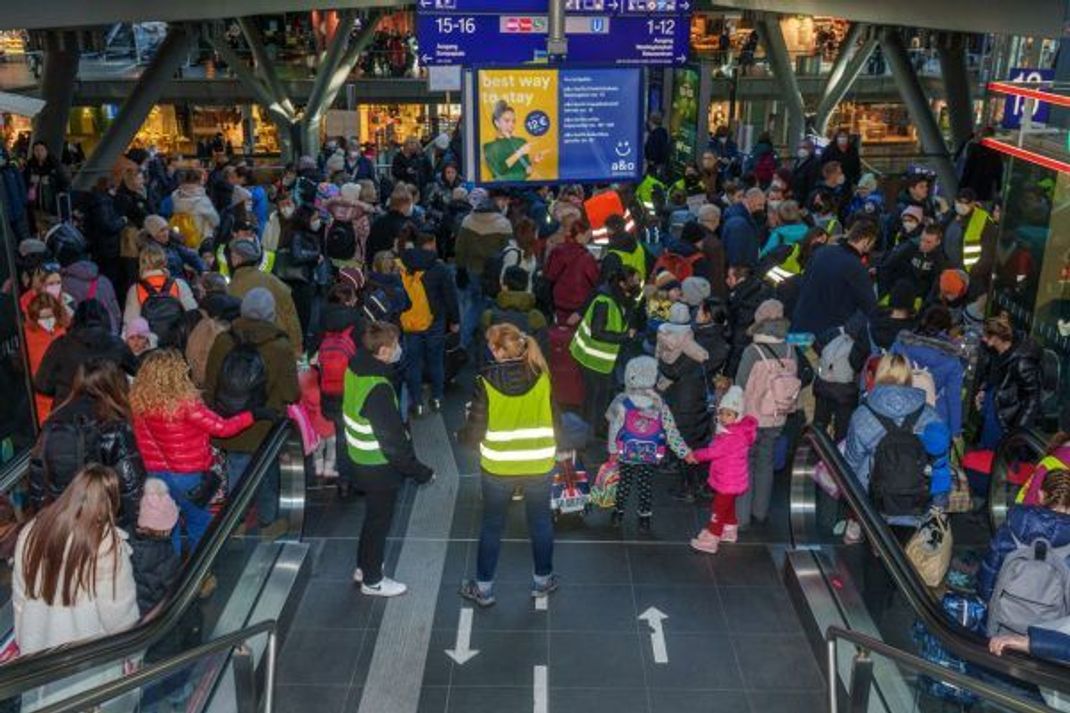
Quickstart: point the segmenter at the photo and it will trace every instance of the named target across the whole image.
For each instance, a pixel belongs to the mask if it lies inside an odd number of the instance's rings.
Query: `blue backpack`
[[[639,408],[627,397],[623,404],[626,411],[623,425],[617,435],[616,442],[619,462],[634,464],[655,464],[661,461],[665,454],[666,436],[660,412],[656,405],[649,408]]]

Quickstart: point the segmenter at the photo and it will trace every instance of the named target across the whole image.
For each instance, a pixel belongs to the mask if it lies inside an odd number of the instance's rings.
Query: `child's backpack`
[[[855,344],[854,340],[841,326],[838,334],[821,349],[818,368],[818,377],[824,381],[830,383],[846,384],[853,382],[857,375],[850,362],[850,356]]]
[[[424,271],[418,270],[413,272],[404,267],[401,272],[401,277],[405,290],[409,297],[412,306],[401,314],[401,326],[404,332],[409,333],[426,331],[432,325],[433,317],[423,281]]]
[[[324,252],[329,259],[344,261],[356,259],[357,241],[354,228],[350,221],[335,221],[331,225],[324,238]]]
[[[602,509],[610,509],[615,506],[617,489],[619,481],[619,469],[617,460],[612,457],[600,467],[594,484],[591,488],[589,502]]]
[[[157,335],[161,347],[181,346],[183,341],[181,330],[185,315],[185,310],[178,297],[180,293],[174,279],[168,278],[158,290],[145,280],[138,281],[137,292],[141,307],[141,316],[147,321],[152,332]]]
[[[761,361],[754,365],[746,387],[747,402],[755,405],[760,425],[764,427],[783,425],[789,414],[795,411],[802,383],[797,374],[797,367],[794,357],[780,358],[770,349],[761,344],[754,343]],[[765,355],[768,348],[769,356]]]
[[[655,404],[647,408],[639,408],[627,397],[623,403],[625,410],[624,422],[616,437],[618,460],[623,463],[633,463],[654,464],[660,462],[665,454],[666,436],[660,411]]]
[[[197,249],[204,237],[196,219],[194,215],[188,212],[176,212],[171,217],[169,221],[169,227],[176,231],[181,235],[183,244],[187,247]]]
[[[232,330],[234,346],[225,356],[222,363],[215,398],[215,410],[224,417],[230,417],[259,406],[264,406],[267,401],[267,371],[265,363],[256,345],[245,340]]]
[[[883,514],[892,516],[924,514],[927,509],[929,493],[926,471],[929,461],[921,440],[914,432],[914,428],[922,413],[923,407],[904,418],[902,425],[897,425],[894,420],[878,413],[867,403],[866,407],[881,425],[885,432],[874,453],[870,481],[870,489],[877,508]]]
[[[680,282],[694,275],[694,265],[704,257],[704,253],[698,251],[690,256],[685,257],[676,253],[665,251],[658,257],[650,274],[652,279],[662,270],[668,270]]]
[[[353,338],[353,326],[349,326],[344,331],[326,331],[318,351],[319,377],[320,391],[324,396],[333,397],[339,397],[343,396],[345,375],[350,359],[357,353],[357,348]]]
[[[1070,544],[1055,548],[1045,538],[1038,538],[1027,544],[1021,542],[1012,534],[1016,546],[1014,551],[1007,555],[999,571],[989,604],[987,627],[990,636],[1012,633],[1026,636],[1029,627],[1070,615],[1070,569],[1065,561],[1070,555]]]
[[[514,246],[507,246],[485,261],[481,278],[481,286],[484,296],[490,299],[495,299],[501,290],[501,280],[504,270],[506,255],[510,252],[515,252],[519,259],[522,255],[521,250]]]

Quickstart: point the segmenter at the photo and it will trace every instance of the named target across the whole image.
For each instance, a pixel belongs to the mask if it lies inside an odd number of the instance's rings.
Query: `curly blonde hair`
[[[163,349],[150,352],[141,364],[130,390],[130,403],[132,412],[135,416],[149,414],[171,417],[184,405],[192,401],[200,401],[200,393],[190,378],[189,366],[180,352],[173,349]]]

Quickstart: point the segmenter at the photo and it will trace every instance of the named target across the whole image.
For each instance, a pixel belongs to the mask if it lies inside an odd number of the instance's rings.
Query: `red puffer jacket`
[[[229,418],[221,417],[198,400],[181,405],[174,415],[169,417],[162,414],[143,414],[134,416],[134,430],[137,443],[147,472],[164,471],[175,473],[199,473],[208,469],[212,461],[210,442],[211,437],[226,438],[236,435],[255,423],[251,412],[243,412]]]

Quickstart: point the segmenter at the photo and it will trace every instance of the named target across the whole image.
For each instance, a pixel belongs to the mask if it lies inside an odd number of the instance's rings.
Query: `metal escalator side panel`
[[[1023,451],[1034,453],[1034,462],[1044,455],[1047,449],[1047,439],[1036,429],[1019,429],[1003,439],[996,450],[989,479],[988,507],[989,523],[993,533],[1003,524],[1018,492],[1018,487],[1011,484],[1008,477],[1011,463],[1019,461],[1019,457]]]

